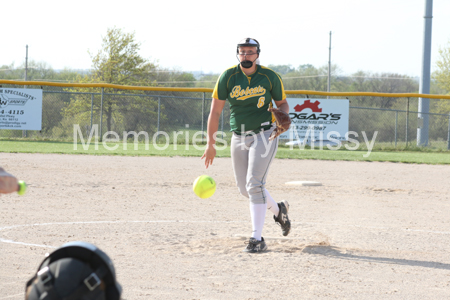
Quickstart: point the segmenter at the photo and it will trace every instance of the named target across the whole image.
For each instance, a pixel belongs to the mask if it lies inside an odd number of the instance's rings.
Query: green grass
[[[189,145],[187,150],[186,145],[166,144],[167,148],[163,150],[157,149],[164,147],[164,144],[153,145],[152,143],[148,143],[148,149],[145,149],[145,143],[137,143],[138,149],[134,149],[135,144],[129,143],[125,145],[121,143],[108,143],[105,148],[102,142],[98,142],[98,150],[93,142],[89,145],[88,149],[84,149],[83,145],[79,143],[75,145],[71,142],[43,141],[17,140],[0,140],[0,152],[13,153],[44,153],[67,154],[102,155],[150,156],[189,156],[200,157],[203,153],[205,145],[198,145],[196,149],[193,145]],[[450,164],[450,154],[448,151],[442,152],[418,151],[415,147],[412,152],[407,150],[399,151],[394,150],[386,151],[373,151],[369,154],[367,150],[362,150],[350,151],[343,148],[340,150],[328,150],[306,149],[300,150],[297,146],[292,149],[288,147],[280,146],[277,153],[277,158],[288,159],[305,159],[328,160],[363,161],[379,161],[409,163],[432,164]],[[230,157],[230,150],[228,146],[227,148],[217,151],[217,157]],[[114,147],[117,149],[111,150],[106,147]]]

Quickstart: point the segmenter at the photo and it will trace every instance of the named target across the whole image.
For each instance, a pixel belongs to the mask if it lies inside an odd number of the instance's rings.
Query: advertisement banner
[[[349,126],[349,99],[309,99],[287,98],[290,110],[289,115],[292,121],[290,130],[280,135],[280,139],[303,142],[304,140],[309,141],[345,141]]]
[[[42,89],[27,89],[5,88],[0,88],[0,129],[31,130],[42,130]]]

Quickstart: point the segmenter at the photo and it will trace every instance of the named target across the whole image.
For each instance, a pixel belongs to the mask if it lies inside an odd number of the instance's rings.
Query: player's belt
[[[244,136],[248,136],[260,133],[261,132],[270,129],[272,125],[268,125],[259,128],[255,130],[246,131],[241,133],[236,131],[233,132],[237,134],[237,135]]]

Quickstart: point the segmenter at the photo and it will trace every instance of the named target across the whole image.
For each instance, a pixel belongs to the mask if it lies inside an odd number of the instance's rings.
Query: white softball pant
[[[244,196],[250,199],[253,204],[263,204],[267,203],[265,191],[265,183],[269,168],[276,154],[278,146],[278,137],[269,143],[268,138],[274,129],[273,127],[267,130],[262,131],[257,134],[247,135],[248,136],[233,134],[231,141],[231,152],[232,164],[235,176],[236,183],[240,193]]]

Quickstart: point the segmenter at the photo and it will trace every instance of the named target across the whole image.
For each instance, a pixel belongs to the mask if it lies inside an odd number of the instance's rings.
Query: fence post
[[[103,106],[104,93],[104,89],[102,86],[101,93],[101,101],[100,118],[100,133],[99,140],[102,141],[102,122]]]
[[[205,92],[203,92],[202,103],[202,119],[201,126],[202,136],[201,134],[202,138],[202,142],[203,144],[204,134],[203,136],[204,128],[204,113],[205,97]]]
[[[448,138],[447,150],[450,150],[450,112],[449,115],[449,122],[448,131],[448,135],[447,140]]]
[[[398,111],[396,111],[395,118],[395,147],[397,147],[397,135],[398,119]]]
[[[90,131],[92,130],[93,116],[93,105],[94,95],[95,94],[91,93],[91,109],[90,124]]]
[[[407,101],[406,118],[406,136],[405,138],[406,142],[406,146],[408,146],[408,129],[409,113],[409,106],[410,98],[408,97]]]
[[[158,109],[157,126],[157,130],[158,134],[156,138],[157,143],[159,139],[160,123],[160,113],[161,101],[161,97],[158,97]]]

